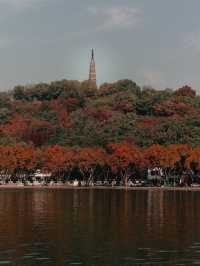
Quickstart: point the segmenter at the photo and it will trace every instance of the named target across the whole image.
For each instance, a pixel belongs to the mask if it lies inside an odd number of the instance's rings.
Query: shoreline
[[[38,185],[32,186],[26,185],[28,186],[10,185],[0,185],[0,191],[3,190],[50,190],[115,190],[134,191],[189,191],[195,191],[200,192],[200,187],[125,187],[119,186],[119,187],[99,186],[84,187],[61,185],[54,185],[48,186]]]

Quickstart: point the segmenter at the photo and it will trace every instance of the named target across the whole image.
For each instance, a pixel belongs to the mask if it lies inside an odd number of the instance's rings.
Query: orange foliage
[[[73,171],[73,169],[79,169],[81,173],[86,174],[89,172],[94,174],[94,171],[97,167],[103,169],[109,166],[113,173],[120,172],[126,173],[130,171],[148,169],[148,168],[152,169],[156,167],[160,167],[164,169],[169,169],[174,170],[177,166],[183,170],[187,167],[189,169],[200,170],[200,149],[192,149],[189,145],[183,144],[175,144],[164,147],[156,144],[144,150],[142,150],[135,146],[126,142],[108,145],[106,150],[99,148],[83,148],[78,150],[71,148],[62,147],[57,145],[40,149],[36,149],[33,147],[25,147],[21,145],[9,146],[0,146],[0,172],[11,173],[9,174],[32,172],[39,168],[45,172],[51,172],[52,174],[65,173],[69,173]]]
[[[162,160],[162,166],[167,168],[171,168],[173,169],[178,162],[182,163],[184,168],[185,164],[185,161],[189,155],[191,150],[191,148],[189,145],[185,144],[171,144],[173,145],[168,145],[168,146],[164,148],[164,154]]]
[[[7,123],[0,126],[0,130],[4,133],[6,134],[22,136],[27,129],[28,127],[29,120],[19,115],[16,115]]]
[[[88,171],[88,169],[92,168],[98,165],[103,166],[106,164],[106,154],[104,150],[100,148],[84,148],[76,152],[75,161],[76,159],[76,164],[79,168],[80,170],[84,171]]]
[[[41,157],[42,162],[43,170],[55,173],[61,170],[66,171],[70,171],[73,167],[75,162],[74,157],[75,159],[75,152],[71,149],[67,149],[63,147],[56,145],[54,145],[56,146],[48,147],[42,150],[42,159]]]
[[[16,171],[25,171],[23,170],[33,171],[37,168],[38,160],[37,154],[37,150],[34,149],[29,147],[24,147],[20,145],[15,145],[17,146],[0,147],[0,168],[2,171],[6,171],[12,173]]]
[[[141,151],[135,146],[126,142],[124,143],[116,144],[112,144],[108,145],[108,150],[110,153],[109,163],[112,169],[115,171],[118,169],[125,169],[132,165],[133,166],[140,168],[143,168],[144,166],[144,160]]]
[[[189,169],[200,170],[200,149],[194,149],[193,151],[192,149],[187,159],[186,160],[186,167]]]
[[[144,153],[144,158],[146,159],[147,165],[149,168],[160,167],[161,167],[162,161],[164,155],[164,151],[163,147],[159,146],[161,145],[155,144],[145,150]]]

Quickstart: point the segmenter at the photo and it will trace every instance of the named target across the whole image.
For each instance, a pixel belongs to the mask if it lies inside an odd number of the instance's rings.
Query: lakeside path
[[[104,186],[92,187],[79,187],[63,185],[39,186],[41,185],[26,186],[8,185],[1,185],[0,187],[0,191],[3,190],[32,190],[30,189],[39,190],[116,190],[135,191],[186,191],[190,192],[191,191],[195,191],[200,192],[200,187],[126,187],[120,187],[122,186],[116,187],[108,187]]]

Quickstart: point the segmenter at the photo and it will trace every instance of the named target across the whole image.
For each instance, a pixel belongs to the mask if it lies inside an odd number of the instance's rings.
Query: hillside
[[[59,180],[65,181],[75,179],[84,180],[88,182],[99,179],[120,180],[126,183],[129,178],[146,177],[148,168],[162,167],[165,178],[175,174],[180,176],[187,171],[194,174],[200,174],[200,98],[188,85],[175,91],[167,89],[160,91],[148,87],[141,89],[135,82],[128,80],[121,80],[111,84],[103,84],[99,89],[90,87],[87,82],[70,81],[64,80],[45,84],[39,84],[25,87],[17,86],[10,93],[0,93],[0,168],[1,178],[6,182],[20,180],[24,182],[38,169],[51,174],[54,181]]]
[[[111,143],[116,143],[124,141],[143,147],[147,147],[153,144],[165,145],[170,144],[187,143],[196,147],[200,146],[200,96],[197,96],[194,90],[187,86],[181,88],[175,91],[168,89],[160,91],[148,87],[141,89],[135,82],[128,80],[121,80],[110,84],[108,83],[101,85],[100,89],[92,88],[86,82],[70,81],[64,80],[62,81],[56,81],[49,84],[38,84],[30,86],[17,86],[10,93],[0,93],[0,145],[10,145],[18,143],[39,147],[58,144],[62,146],[79,147],[94,147],[98,146],[103,147]]]

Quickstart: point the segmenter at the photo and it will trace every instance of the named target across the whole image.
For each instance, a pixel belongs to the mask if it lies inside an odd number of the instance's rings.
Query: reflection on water
[[[107,266],[114,265],[119,266],[128,265],[200,265],[200,192],[148,191],[90,190],[30,191],[0,191],[0,265],[16,265],[23,266],[29,265],[33,266],[52,265],[60,266],[65,265],[82,265]]]

